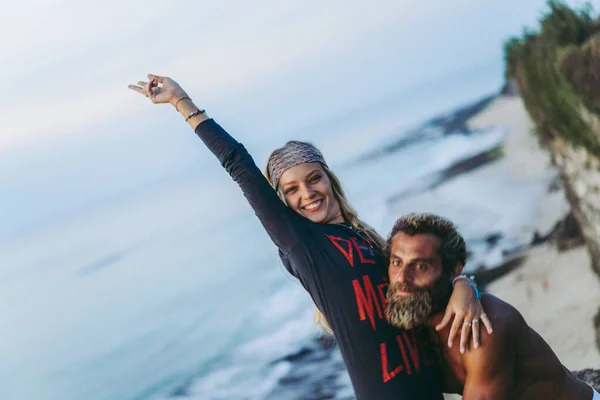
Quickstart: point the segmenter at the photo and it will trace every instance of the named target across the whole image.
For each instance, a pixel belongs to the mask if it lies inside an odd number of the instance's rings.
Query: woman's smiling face
[[[300,164],[288,169],[282,174],[278,185],[281,189],[284,195],[287,205],[296,212],[316,223],[339,223],[344,222],[338,200],[334,196],[330,180],[319,162],[315,162]]]

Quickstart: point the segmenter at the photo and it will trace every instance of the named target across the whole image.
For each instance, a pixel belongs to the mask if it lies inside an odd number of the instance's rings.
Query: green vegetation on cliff
[[[537,126],[537,131],[542,143],[548,143],[556,134],[575,146],[583,146],[592,154],[600,157],[600,136],[589,119],[599,117],[600,105],[600,21],[594,17],[592,7],[587,4],[578,9],[572,9],[562,2],[552,0],[547,3],[548,8],[542,16],[537,29],[525,29],[520,37],[514,37],[507,40],[504,47],[505,71],[507,79],[516,79],[525,105]]]
[[[579,226],[590,255],[593,270],[600,276],[600,20],[595,16],[589,4],[576,9],[569,8],[564,2],[549,0],[547,10],[541,17],[538,29],[525,29],[521,36],[509,39],[504,45],[506,79],[514,79],[518,86],[525,105],[536,126],[536,131],[542,142],[548,146],[553,159],[561,161],[557,163],[566,197],[570,205],[573,217]],[[595,317],[596,341],[600,348],[600,309]]]

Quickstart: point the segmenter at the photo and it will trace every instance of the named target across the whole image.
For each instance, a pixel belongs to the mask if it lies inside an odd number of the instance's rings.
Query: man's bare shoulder
[[[490,336],[482,326],[480,330],[480,347],[477,349],[471,349],[464,354],[465,361],[470,360],[476,364],[489,357],[495,358],[503,355],[501,352],[506,350],[506,346],[514,344],[516,338],[518,337],[525,322],[521,314],[516,308],[493,295],[484,292],[481,299],[483,308],[493,326],[493,332]]]
[[[492,323],[494,334],[499,333],[506,333],[507,330],[519,329],[525,322],[520,312],[510,304],[491,294],[483,292],[481,301],[484,311]],[[486,332],[483,328],[481,332]]]

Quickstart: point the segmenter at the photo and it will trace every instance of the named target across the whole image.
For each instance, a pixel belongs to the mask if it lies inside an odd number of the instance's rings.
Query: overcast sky
[[[151,72],[171,76],[182,84],[194,100],[253,149],[264,150],[255,143],[280,135],[287,138],[302,130],[370,104],[385,104],[385,99],[403,99],[406,104],[425,86],[429,90],[420,94],[431,97],[431,113],[444,88],[435,83],[484,68],[493,71],[493,81],[480,90],[494,89],[501,84],[503,40],[522,31],[523,24],[534,25],[544,7],[545,0],[439,0],[303,1],[230,0],[208,1],[106,0],[98,3],[70,0],[38,1],[3,3],[0,29],[0,70],[2,93],[0,100],[0,191],[10,194],[0,203],[14,215],[32,215],[31,209],[52,209],[51,202],[68,207],[64,199],[80,197],[89,191],[115,191],[132,184],[133,177],[165,175],[195,161],[195,143],[178,138],[170,131],[187,129],[177,114],[166,106],[155,106],[125,87]],[[45,198],[43,207],[31,199]],[[457,99],[468,94],[455,89]]]
[[[88,3],[72,0],[13,2],[3,4],[0,47],[3,61],[0,65],[4,95],[0,101],[0,119],[3,125],[0,146],[4,147],[34,140],[44,140],[79,131],[86,126],[150,108],[124,89],[127,83],[143,78],[146,72],[167,74],[181,81],[196,98],[219,105],[235,97],[235,107],[257,111],[263,108],[255,104],[263,98],[269,108],[273,93],[289,87],[297,105],[316,102],[313,90],[318,86],[328,105],[308,106],[309,116],[316,118],[323,116],[314,108],[325,108],[322,114],[340,109],[362,97],[374,97],[385,94],[386,88],[400,90],[452,70],[488,62],[501,57],[501,43],[508,35],[519,32],[521,25],[534,22],[544,4],[542,0],[515,0],[501,1],[453,0],[405,1],[401,0],[343,1],[243,1],[239,0],[203,1],[107,1]]]

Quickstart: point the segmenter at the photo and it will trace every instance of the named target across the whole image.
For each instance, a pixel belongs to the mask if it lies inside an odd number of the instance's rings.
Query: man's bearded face
[[[429,286],[421,288],[415,286],[408,283],[395,282],[388,286],[387,296],[386,317],[389,322],[393,325],[405,329],[410,329],[416,326],[424,324],[430,317],[445,310],[452,292],[452,286],[449,277],[442,274],[434,283]]]

